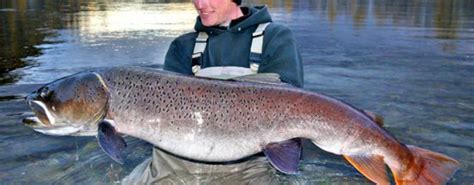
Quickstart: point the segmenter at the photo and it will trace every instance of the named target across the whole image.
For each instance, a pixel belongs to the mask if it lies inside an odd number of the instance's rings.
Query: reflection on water
[[[293,31],[301,50],[305,67],[305,88],[335,96],[359,107],[380,113],[385,117],[387,129],[402,141],[445,153],[461,161],[464,165],[451,182],[455,184],[471,184],[474,180],[471,173],[474,169],[474,142],[466,142],[474,140],[474,96],[474,11],[474,2],[470,0],[310,0],[245,0],[245,4],[267,4],[275,21],[289,26]],[[38,86],[31,84],[44,83],[65,75],[93,67],[126,65],[161,66],[168,45],[174,37],[192,30],[196,13],[188,0],[1,0],[0,5],[0,100],[0,162],[0,180],[4,183],[77,183],[116,182],[130,172],[137,164],[150,155],[149,144],[128,138],[127,158],[130,162],[122,166],[114,164],[99,149],[93,138],[62,138],[50,137],[35,133],[19,123],[21,119],[31,113],[24,104],[23,96]],[[337,156],[331,155],[314,148],[308,148],[305,152],[301,167],[301,175],[294,178],[309,184],[332,183],[366,183],[367,181]],[[284,182],[286,177],[277,177]]]
[[[63,34],[75,36],[73,42],[82,42],[82,46],[97,46],[107,44],[100,41],[102,39],[116,39],[128,37],[144,37],[149,40],[159,37],[173,37],[185,31],[191,30],[195,13],[191,5],[186,0],[176,1],[147,1],[143,0],[105,1],[76,0],[72,1],[48,0],[38,1],[16,0],[1,1],[0,14],[2,23],[0,29],[1,38],[0,55],[0,83],[12,83],[18,81],[23,75],[9,72],[15,69],[38,64],[41,59],[29,59],[39,56],[45,48],[50,48],[48,44],[68,41],[69,38],[60,38]],[[267,4],[270,8],[295,16],[310,12],[309,16],[316,16],[318,21],[328,22],[331,29],[333,24],[348,23],[352,25],[354,29],[363,29],[367,27],[387,27],[422,29],[421,37],[434,37],[438,39],[451,39],[472,40],[472,30],[462,28],[472,28],[474,23],[468,19],[473,17],[472,9],[474,9],[472,1],[466,0],[451,0],[417,1],[401,0],[395,1],[387,0],[373,1],[369,0],[349,1],[273,1],[269,0],[259,1],[247,1],[248,4]],[[448,44],[440,42],[439,47],[446,52],[451,52],[456,50],[458,43]],[[162,63],[163,55],[155,56],[158,60],[149,58],[143,59],[142,63]],[[115,50],[128,49],[124,45],[116,45]],[[170,2],[185,2],[180,4],[162,5]],[[150,47],[157,42],[153,42],[149,45],[140,47]],[[72,33],[60,33],[64,29]],[[124,64],[118,61],[117,65]]]
[[[86,58],[82,57],[88,53],[106,48],[110,48],[118,54],[112,57],[117,59],[115,65],[122,65],[128,63],[131,59],[140,60],[144,47],[149,48],[150,52],[156,53],[161,48],[161,53],[141,61],[141,63],[155,63],[162,60],[162,52],[168,47],[163,44],[156,44],[163,41],[155,38],[167,37],[172,38],[187,30],[191,30],[190,24],[194,21],[195,12],[189,3],[179,3],[189,1],[175,1],[171,4],[162,4],[170,1],[112,1],[71,1],[49,0],[40,1],[12,0],[10,1],[1,1],[0,16],[2,23],[0,29],[1,38],[0,51],[0,84],[17,82],[26,76],[30,77],[25,81],[34,82],[45,80],[41,77],[11,72],[18,68],[27,67],[27,69],[41,65],[47,65],[43,71],[49,71],[54,68],[59,71],[58,76],[71,73],[70,67],[76,65],[79,70],[96,63],[103,63],[99,60],[107,60],[112,56],[105,56]],[[41,53],[46,50],[65,47],[77,51],[78,55],[58,56],[44,60],[56,62],[52,64],[42,63],[43,59]],[[141,44],[130,45],[130,43],[108,42],[112,39],[130,39],[126,42],[137,41]],[[137,53],[130,57],[123,56],[120,52],[131,52],[129,47],[134,47]],[[67,66],[68,69],[58,69],[57,66]],[[69,65],[64,65],[64,61],[69,61]],[[140,40],[145,38],[146,44]]]

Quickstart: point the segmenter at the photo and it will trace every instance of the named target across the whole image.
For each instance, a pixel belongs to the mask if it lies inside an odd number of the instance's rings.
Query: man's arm
[[[259,73],[266,72],[278,73],[281,77],[282,81],[289,83],[297,87],[303,87],[303,69],[301,56],[299,52],[293,35],[290,30],[286,27],[272,23],[267,29],[264,37],[265,41],[263,51],[262,62],[259,68]]]
[[[193,74],[192,72],[191,59],[192,51],[190,50],[190,46],[186,46],[180,39],[183,39],[179,37],[176,39],[171,43],[166,55],[163,69],[169,71],[175,72],[183,74]]]

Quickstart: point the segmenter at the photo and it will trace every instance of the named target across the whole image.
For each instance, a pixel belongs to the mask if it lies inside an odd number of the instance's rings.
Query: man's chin
[[[223,22],[221,22],[217,21],[211,17],[201,16],[201,22],[204,26],[209,27],[215,26],[217,25],[221,25],[225,23]]]
[[[207,21],[209,22],[203,21],[202,20],[202,24],[207,27],[211,27],[218,24],[214,23],[216,22]]]

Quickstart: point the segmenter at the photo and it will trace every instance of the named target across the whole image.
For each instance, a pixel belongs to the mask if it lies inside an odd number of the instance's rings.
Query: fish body
[[[385,163],[390,167],[398,184],[434,183],[444,183],[459,167],[459,162],[446,156],[416,147],[402,144],[384,129],[375,123],[373,119],[363,111],[336,99],[313,92],[281,84],[214,80],[181,75],[158,70],[138,68],[108,68],[80,73],[52,82],[26,98],[40,121],[32,126],[35,130],[52,135],[68,135],[98,136],[102,147],[113,159],[116,151],[125,147],[120,139],[107,139],[116,137],[116,133],[125,134],[145,140],[166,151],[189,159],[212,162],[220,162],[237,160],[264,151],[272,164],[282,172],[293,172],[300,154],[298,142],[286,142],[296,138],[310,139],[314,144],[326,151],[343,156],[370,180],[380,184],[388,184]],[[104,120],[108,122],[98,124]],[[68,130],[62,134],[61,130]]]

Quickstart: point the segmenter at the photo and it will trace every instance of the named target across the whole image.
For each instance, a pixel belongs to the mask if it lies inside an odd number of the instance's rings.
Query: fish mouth
[[[34,129],[35,128],[41,128],[48,127],[42,123],[39,119],[38,117],[34,116],[29,116],[31,117],[27,117],[22,120],[23,124]]]
[[[35,115],[36,116],[27,117],[23,119],[23,123],[27,126],[38,132],[48,135],[58,136],[73,135],[80,131],[80,127],[76,127],[72,125],[61,125],[55,124],[55,119],[51,113],[47,108],[47,107],[43,102],[36,100],[27,101]]]
[[[27,117],[23,119],[23,124],[31,128],[37,132],[48,135],[57,136],[75,135],[80,132],[81,128],[79,127],[75,127],[71,125],[65,125],[59,126],[47,125],[42,122],[39,118],[35,116],[30,116],[32,117]]]
[[[50,112],[47,108],[47,107],[43,102],[36,100],[30,100],[32,101],[28,101],[28,103],[33,112],[37,117],[36,118],[38,119],[34,119],[32,118],[28,120],[29,125],[34,124],[32,123],[40,124],[44,126],[50,126],[54,124],[55,120],[51,113]]]

